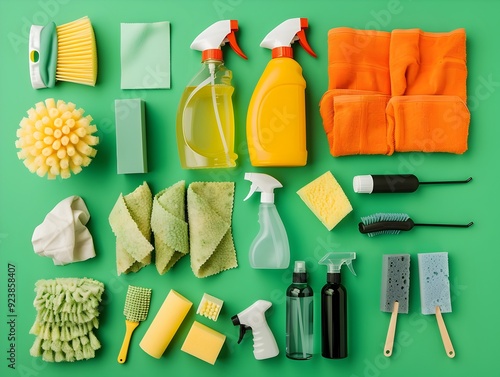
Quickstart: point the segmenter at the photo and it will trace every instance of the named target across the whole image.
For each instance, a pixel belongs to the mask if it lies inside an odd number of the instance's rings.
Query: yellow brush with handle
[[[126,331],[122,345],[118,356],[117,361],[122,364],[126,362],[130,342],[133,331],[137,328],[140,322],[146,320],[149,309],[151,293],[151,289],[129,285],[124,308],[124,314],[126,318],[125,325],[126,323]]]
[[[56,81],[67,81],[91,86],[95,86],[97,75],[97,55],[95,37],[91,22],[87,16],[57,27],[53,21],[45,26],[32,25],[30,30],[29,43],[29,63],[31,83],[34,89],[54,87]]]

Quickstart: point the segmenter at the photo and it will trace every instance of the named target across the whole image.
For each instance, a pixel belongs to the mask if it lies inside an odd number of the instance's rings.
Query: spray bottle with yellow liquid
[[[235,166],[237,157],[234,151],[234,118],[232,96],[234,89],[231,83],[232,73],[224,64],[221,47],[228,43],[238,55],[246,59],[245,55],[241,50],[236,42],[235,33],[238,29],[238,22],[234,20],[223,20],[213,24],[196,37],[190,47],[196,50],[202,51],[202,65],[201,69],[186,87],[182,96],[177,113],[176,128],[177,143],[181,166],[186,169],[211,168],[226,168]]]
[[[266,67],[252,95],[247,116],[247,139],[252,166],[304,166],[307,162],[305,96],[306,83],[302,73],[302,68],[293,58],[293,50],[291,46],[296,40],[311,56],[316,57],[305,36],[305,30],[308,26],[308,20],[304,18],[293,18],[285,21],[272,30],[259,45],[272,50],[272,59]]]

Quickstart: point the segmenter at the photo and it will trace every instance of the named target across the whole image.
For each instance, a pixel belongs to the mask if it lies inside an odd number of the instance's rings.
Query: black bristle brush
[[[372,215],[363,217],[358,225],[360,232],[371,237],[382,234],[398,234],[402,231],[406,231],[410,230],[415,226],[451,227],[458,228],[467,228],[473,225],[473,221],[467,224],[441,224],[415,223],[407,214],[401,213],[377,213]]]

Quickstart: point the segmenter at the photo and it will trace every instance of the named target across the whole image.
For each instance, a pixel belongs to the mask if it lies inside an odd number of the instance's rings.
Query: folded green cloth
[[[170,23],[166,21],[162,22],[148,23],[121,23],[121,89],[166,89],[170,88]]]
[[[50,280],[40,280],[36,282],[35,287],[36,296],[34,302],[34,306],[37,310],[37,316],[29,333],[37,336],[30,350],[30,354],[35,357],[41,356],[44,361],[51,362],[70,362],[88,359],[95,357],[95,351],[102,347],[93,330],[99,327],[99,307],[104,289],[103,283],[89,278],[59,278]]]
[[[188,234],[188,225],[186,221],[185,188],[185,181],[181,181],[158,193],[153,200],[153,206],[151,218],[151,225],[154,236],[155,250],[155,262],[157,270],[161,274],[165,273],[183,256],[189,253]]]
[[[228,269],[237,267],[236,253],[233,241],[231,225],[234,196],[234,182],[194,182],[189,185],[187,195],[189,234],[191,263],[191,267],[195,275],[200,278],[216,274]]]
[[[152,195],[146,181],[141,186],[137,187],[133,192],[124,196],[121,193],[109,216],[109,223],[116,237],[116,254],[117,272],[119,276],[122,273],[136,272],[145,266],[151,264],[151,254],[153,250],[153,246],[150,242],[151,236],[151,229]]]

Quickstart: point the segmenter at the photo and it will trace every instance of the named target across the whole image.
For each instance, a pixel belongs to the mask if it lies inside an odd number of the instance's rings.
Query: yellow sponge
[[[20,127],[17,131],[16,147],[19,149],[18,158],[23,160],[26,167],[32,172],[42,177],[46,175],[50,179],[54,179],[59,175],[63,178],[69,178],[72,174],[78,174],[84,167],[89,165],[97,151],[93,147],[99,143],[98,137],[93,135],[97,130],[96,126],[91,124],[93,118],[89,115],[83,116],[85,110],[76,108],[75,104],[60,100],[56,102],[52,97],[42,102],[37,103],[34,108],[28,110],[28,118],[23,118],[20,123]]]
[[[332,230],[346,215],[352,211],[352,207],[346,195],[330,171],[328,171],[296,192],[309,208],[325,226],[328,230]]]
[[[216,322],[223,304],[223,301],[215,297],[205,293],[203,296],[196,313],[206,317]]]
[[[206,362],[214,365],[216,360],[225,341],[226,336],[196,321],[195,320],[181,348],[181,350]]]

